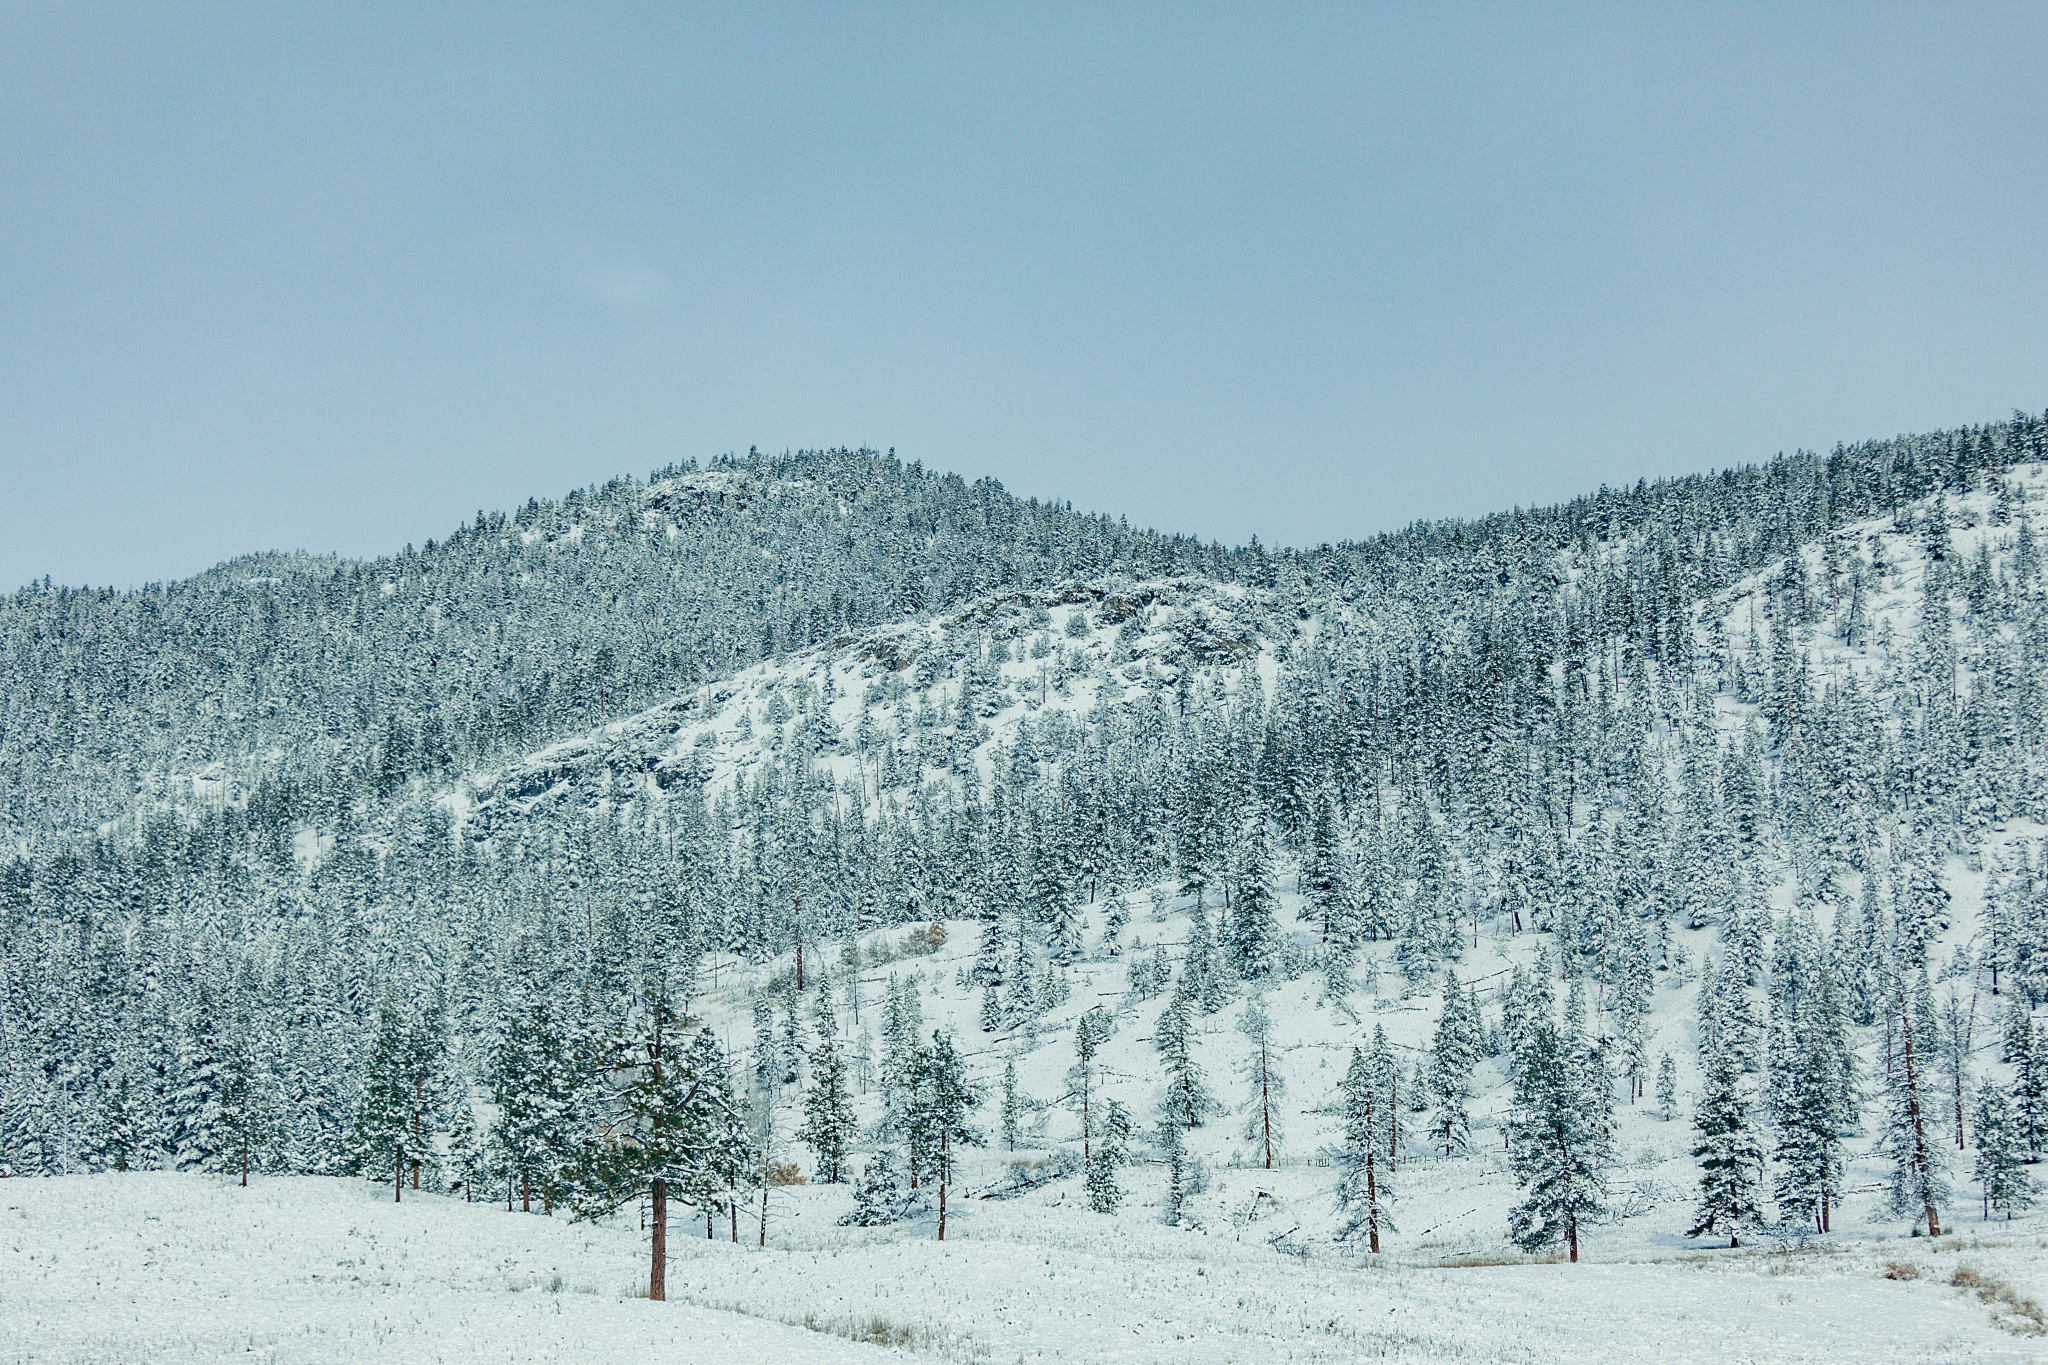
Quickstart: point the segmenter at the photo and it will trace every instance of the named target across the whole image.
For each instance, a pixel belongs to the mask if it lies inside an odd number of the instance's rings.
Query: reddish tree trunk
[[[666,1181],[657,1176],[652,1183],[652,1253],[651,1257],[649,1299],[655,1301],[665,1301],[665,1273]]]

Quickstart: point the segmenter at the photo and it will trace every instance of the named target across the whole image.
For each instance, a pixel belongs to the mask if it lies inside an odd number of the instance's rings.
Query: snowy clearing
[[[789,1192],[768,1249],[689,1237],[685,1220],[674,1223],[668,1304],[643,1299],[645,1241],[634,1226],[599,1227],[423,1195],[396,1206],[358,1182],[307,1178],[259,1179],[246,1191],[216,1177],[128,1174],[7,1181],[0,1193],[0,1359],[46,1365],[144,1361],[409,1362],[646,1360],[672,1352],[694,1362],[867,1360],[907,1352],[939,1359],[1153,1362],[1350,1361],[2029,1361],[2047,1358],[2039,1340],[2000,1329],[1991,1304],[1949,1284],[1959,1267],[2028,1295],[2044,1289],[2039,1218],[1941,1239],[1842,1239],[1824,1250],[1692,1253],[1633,1263],[1428,1268],[1357,1257],[1291,1258],[1225,1232],[1207,1236],[1082,1212],[1056,1188],[1014,1202],[977,1201],[943,1245],[913,1224],[876,1233],[830,1225],[845,1193],[810,1187]],[[888,1336],[888,1349],[847,1339],[853,1331]]]

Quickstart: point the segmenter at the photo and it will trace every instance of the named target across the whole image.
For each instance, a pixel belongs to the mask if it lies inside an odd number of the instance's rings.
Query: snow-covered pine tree
[[[715,1180],[712,1169],[740,1117],[723,1094],[721,1061],[710,1076],[697,1075],[695,1063],[709,1055],[699,1049],[664,990],[657,989],[639,1000],[625,1028],[604,1047],[603,1060],[608,1086],[595,1106],[597,1123],[581,1142],[568,1180],[578,1218],[604,1217],[644,1195],[650,1199],[649,1226],[651,1233],[649,1299],[664,1300],[669,1192],[704,1188]]]
[[[876,1150],[864,1167],[856,1183],[854,1210],[840,1220],[843,1225],[872,1227],[893,1223],[901,1219],[903,1194],[892,1148],[884,1146]]]
[[[1192,1171],[1186,1144],[1186,1126],[1173,1113],[1163,1113],[1155,1125],[1156,1140],[1168,1177],[1165,1205],[1162,1220],[1169,1226],[1181,1226],[1185,1216],[1186,1201],[1192,1192]]]
[[[1794,1052],[1792,1073],[1784,1085],[1776,1112],[1775,1175],[1772,1192],[1781,1222],[1809,1219],[1820,1234],[1830,1231],[1833,1198],[1840,1191],[1843,1166],[1838,1110],[1833,1091],[1835,1077],[1827,1049],[1812,1038]]]
[[[1915,1041],[1916,1023],[1903,998],[1896,1002],[1898,1055],[1888,1065],[1883,1118],[1876,1153],[1892,1166],[1882,1207],[1886,1216],[1924,1219],[1929,1237],[1939,1235],[1938,1206],[1948,1198],[1949,1190],[1941,1146],[1928,1135],[1925,1095]]]
[[[531,1211],[534,1195],[539,1194],[545,1210],[566,1193],[565,1177],[574,1158],[581,1126],[582,1078],[572,1039],[545,997],[540,997],[512,1017],[493,1056],[489,1079],[490,1096],[499,1113],[493,1137],[507,1164],[507,1174],[518,1189],[522,1211]]]
[[[2025,1166],[2026,1154],[2009,1099],[1998,1084],[1986,1077],[1976,1091],[1972,1121],[1977,1140],[1977,1153],[1973,1174],[1980,1187],[1987,1221],[1994,1209],[2003,1211],[2009,1221],[2013,1213],[2030,1208],[2034,1200],[2033,1181]]]
[[[488,1170],[490,1152],[487,1133],[477,1121],[473,1100],[465,1090],[453,1096],[447,1150],[448,1175],[452,1183],[461,1186],[465,1202],[473,1202]]]
[[[1432,1039],[1430,1056],[1424,1076],[1427,1101],[1432,1115],[1428,1132],[1432,1144],[1440,1148],[1446,1157],[1465,1149],[1469,1139],[1469,1120],[1465,1107],[1465,1096],[1472,1070],[1480,1055],[1480,1025],[1453,970],[1446,967],[1442,990],[1443,1006]]]
[[[933,1177],[939,1187],[937,1240],[944,1240],[947,1220],[947,1201],[959,1147],[985,1145],[981,1133],[966,1122],[969,1114],[981,1103],[982,1091],[970,1078],[949,1034],[935,1029],[930,1046],[918,1048],[913,1061],[912,1098],[907,1124],[914,1168]]]
[[[2021,1144],[2031,1161],[2048,1148],[2048,1051],[2038,1027],[2030,1022],[2026,1031],[2027,1043],[2015,1051],[2015,1073],[2012,1089],[2015,1119]]]
[[[378,1010],[376,1033],[365,1064],[361,1088],[345,1140],[345,1167],[355,1174],[379,1180],[386,1171],[393,1175],[394,1202],[401,1202],[407,1156],[413,1141],[414,1098],[407,1056],[410,1028],[396,1009],[387,1003]]]
[[[1245,1121],[1241,1136],[1265,1168],[1270,1169],[1283,1137],[1282,1111],[1278,1102],[1285,1094],[1286,1084],[1279,1057],[1280,1043],[1261,997],[1249,998],[1239,1026],[1248,1046],[1239,1072],[1248,1092],[1243,1111]]]
[[[1676,1112],[1677,1096],[1677,1068],[1674,1060],[1668,1052],[1660,1057],[1657,1075],[1657,1097],[1662,1118],[1668,1122]]]
[[[1696,1217],[1686,1236],[1728,1236],[1730,1247],[1738,1247],[1740,1234],[1762,1227],[1761,1188],[1764,1171],[1764,1151],[1755,1131],[1733,1059],[1724,1051],[1711,1060],[1695,1116],[1696,1142],[1691,1152],[1701,1169]]]
[[[1230,963],[1238,975],[1246,981],[1263,980],[1275,974],[1283,945],[1272,875],[1270,837],[1265,806],[1253,791],[1241,804],[1233,854],[1232,883],[1234,894],[1227,940]]]
[[[811,1085],[804,1095],[804,1121],[795,1136],[810,1145],[817,1156],[817,1172],[823,1184],[843,1183],[847,1155],[859,1132],[844,1059],[837,1040],[837,1027],[829,992],[820,992],[817,1026],[818,1040],[811,1053]]]
[[[1193,1055],[1193,1038],[1190,1003],[1183,977],[1160,1014],[1155,1033],[1155,1043],[1161,1054],[1165,1085],[1160,1107],[1161,1114],[1188,1129],[1200,1126],[1218,1109],[1208,1087],[1205,1073]]]
[[[1027,1105],[1018,1089],[1015,1058],[1006,1058],[1004,1068],[999,1109],[1000,1131],[1006,1150],[1014,1151],[1020,1130],[1021,1121]]]
[[[1381,1252],[1381,1231],[1396,1231],[1389,1212],[1393,1198],[1391,1183],[1393,1112],[1381,1078],[1375,1075],[1375,1067],[1362,1049],[1354,1047],[1344,1080],[1340,1083],[1343,1123],[1342,1144],[1333,1155],[1342,1168],[1335,1195],[1343,1220],[1338,1237],[1345,1239],[1365,1235],[1371,1253]]]
[[[1527,1251],[1564,1241],[1576,1263],[1582,1227],[1605,1211],[1606,1171],[1612,1160],[1611,1143],[1598,1099],[1585,1094],[1583,1061],[1571,1055],[1555,1024],[1546,1018],[1536,1020],[1522,1055],[1506,1137],[1511,1168],[1525,1196],[1509,1213],[1509,1236]]]
[[[1087,1160],[1084,1179],[1085,1189],[1091,1211],[1107,1214],[1115,1214],[1125,1195],[1118,1181],[1117,1172],[1129,1159],[1129,1145],[1136,1128],[1129,1113],[1120,1102],[1111,1099],[1107,1104],[1097,1140]]]

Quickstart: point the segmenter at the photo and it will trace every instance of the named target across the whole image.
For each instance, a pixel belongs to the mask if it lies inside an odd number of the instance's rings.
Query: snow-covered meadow
[[[1157,1362],[1376,1361],[2022,1362],[2043,1358],[2042,1340],[2000,1326],[2001,1303],[1952,1284],[1958,1269],[2029,1296],[2048,1292],[2042,1222],[2034,1218],[1934,1240],[1854,1234],[1813,1249],[1640,1252],[1581,1264],[1427,1265],[1427,1257],[1275,1252],[1255,1231],[1221,1225],[1196,1233],[1088,1213],[1058,1184],[1013,1201],[974,1201],[940,1244],[917,1224],[872,1231],[834,1227],[845,1192],[808,1186],[781,1193],[767,1248],[672,1234],[668,1303],[642,1298],[645,1238],[636,1227],[580,1224],[426,1195],[398,1205],[358,1182],[308,1178],[257,1179],[246,1190],[218,1177],[115,1174],[0,1183],[0,1360],[51,1365],[115,1362],[595,1362],[673,1358],[713,1364],[774,1359],[794,1365],[908,1354],[939,1360]],[[1310,1182],[1290,1171],[1261,1172],[1254,1183],[1308,1199]]]

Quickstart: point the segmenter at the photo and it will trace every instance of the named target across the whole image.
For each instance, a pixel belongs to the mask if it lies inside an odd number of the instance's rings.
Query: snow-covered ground
[[[767,1249],[673,1232],[668,1303],[644,1300],[645,1238],[629,1220],[604,1228],[423,1195],[398,1206],[358,1182],[302,1178],[259,1180],[246,1189],[213,1177],[129,1173],[0,1183],[0,1358],[10,1362],[483,1362],[644,1360],[838,1362],[920,1353],[934,1359],[1127,1362],[1412,1361],[1989,1362],[2046,1359],[2039,1339],[2000,1328],[1999,1302],[1950,1284],[1959,1268],[2028,1296],[2047,1289],[2039,1219],[1931,1242],[1900,1237],[1845,1239],[1825,1250],[1685,1253],[1590,1263],[1440,1267],[1347,1254],[1282,1255],[1242,1230],[1213,1225],[1205,1235],[1087,1213],[1058,1185],[1012,1201],[972,1201],[941,1244],[917,1223],[878,1231],[835,1227],[845,1191],[810,1187],[779,1193]],[[1285,1171],[1257,1181],[1294,1190]]]

